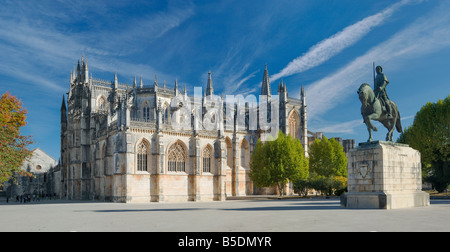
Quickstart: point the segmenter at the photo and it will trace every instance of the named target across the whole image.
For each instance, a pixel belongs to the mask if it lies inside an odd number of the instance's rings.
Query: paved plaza
[[[229,200],[222,202],[149,203],[134,204],[82,201],[48,200],[28,203],[0,202],[0,231],[28,231],[32,232],[47,231],[63,232],[132,231],[146,231],[159,232],[163,231],[188,232],[312,232],[320,231],[337,232],[371,232],[400,231],[409,232],[450,231],[450,200],[446,199],[439,200],[431,199],[431,206],[401,209],[383,210],[348,209],[341,208],[339,199],[329,199],[245,200]]]

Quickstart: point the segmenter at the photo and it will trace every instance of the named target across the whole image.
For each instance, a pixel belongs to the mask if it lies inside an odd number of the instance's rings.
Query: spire
[[[86,58],[84,65],[84,79],[85,83],[88,83],[89,78],[89,74],[87,62],[87,60]]]
[[[136,80],[136,76],[134,76],[133,87],[134,88],[136,88],[137,84]]]
[[[63,94],[62,98],[62,102],[61,109],[59,110],[63,111],[66,111],[65,98]]]
[[[155,77],[154,86],[158,86],[157,81],[157,77],[155,73]]]
[[[61,109],[60,111],[61,115],[60,121],[61,119],[61,135],[67,128],[67,113],[64,95],[63,93]]]
[[[140,88],[143,88],[143,83],[142,76],[141,74],[140,81]]]
[[[284,91],[284,84],[282,78],[278,86],[278,93],[280,93]]]
[[[80,70],[81,72],[80,66],[80,62],[78,59],[77,70],[77,76],[80,76]]]
[[[211,75],[211,73],[209,70],[208,75],[209,75],[208,78],[206,91],[206,95],[208,96],[212,96],[213,94],[213,87]]]
[[[117,72],[115,72],[114,83],[114,87],[117,88],[118,88],[118,81]]]
[[[268,95],[266,96],[271,97],[271,90],[269,76],[267,68],[267,65],[265,65],[265,68],[263,78],[261,91],[261,95]]]
[[[178,91],[179,93],[178,89],[177,78],[175,81],[174,93],[175,91],[175,96],[178,95]]]

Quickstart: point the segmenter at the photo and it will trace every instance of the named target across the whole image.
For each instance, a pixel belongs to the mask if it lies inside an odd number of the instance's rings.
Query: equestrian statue
[[[384,125],[388,130],[386,137],[386,141],[393,142],[393,134],[394,128],[401,133],[402,129],[400,118],[400,114],[396,104],[387,97],[386,86],[390,83],[384,73],[382,73],[382,67],[377,65],[374,75],[374,91],[369,84],[363,83],[357,91],[360,100],[362,104],[361,109],[361,114],[369,132],[369,137],[368,142],[372,142],[372,130],[377,132],[377,128],[373,125],[371,121],[374,120],[378,121]],[[378,74],[375,77],[375,72]]]

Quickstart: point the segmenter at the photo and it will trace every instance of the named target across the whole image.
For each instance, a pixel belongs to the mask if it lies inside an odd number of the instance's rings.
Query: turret
[[[278,88],[278,94],[280,98],[280,101],[287,101],[287,98],[288,96],[286,83],[283,82],[283,80],[281,80],[279,85]]]
[[[208,78],[206,90],[206,96],[210,96],[212,99],[213,95],[213,85],[211,76],[211,72],[208,72]]]

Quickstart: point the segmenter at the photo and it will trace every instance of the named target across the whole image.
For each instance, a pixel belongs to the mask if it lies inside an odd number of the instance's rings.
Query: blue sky
[[[160,83],[164,81],[171,87],[177,78],[179,85],[188,87],[188,92],[193,93],[194,86],[206,86],[208,71],[212,72],[215,94],[259,94],[265,63],[270,73],[273,95],[281,79],[287,84],[289,96],[299,97],[301,84],[305,87],[308,107],[308,129],[315,132],[322,131],[329,137],[353,138],[357,143],[367,141],[368,134],[360,113],[360,104],[356,92],[360,84],[365,82],[373,84],[372,62],[381,65],[390,82],[387,89],[390,98],[398,104],[404,128],[412,124],[416,112],[428,101],[434,102],[450,94],[450,14],[450,0],[398,0],[358,1],[354,0],[236,1],[48,1],[2,1],[0,12],[0,94],[8,91],[20,98],[28,111],[27,123],[22,134],[32,135],[36,143],[32,147],[39,147],[55,158],[59,159],[60,107],[63,94],[68,93],[70,74],[83,53],[94,78],[113,80],[117,71],[119,82],[132,84],[134,76],[143,77],[144,85],[151,85],[156,74]],[[373,135],[376,140],[384,140],[387,130],[376,121],[379,131]],[[400,133],[394,133],[395,140]]]

